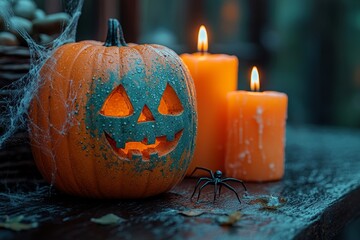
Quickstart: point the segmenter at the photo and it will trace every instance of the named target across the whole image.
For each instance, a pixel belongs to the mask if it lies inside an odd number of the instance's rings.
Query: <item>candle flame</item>
[[[256,66],[255,65],[252,69],[251,76],[251,90],[254,91],[259,91],[260,89],[260,87],[259,74]]]
[[[208,51],[208,39],[206,29],[204,25],[201,25],[201,26],[199,30],[198,37],[198,44],[197,48],[198,50],[199,51],[203,53]]]

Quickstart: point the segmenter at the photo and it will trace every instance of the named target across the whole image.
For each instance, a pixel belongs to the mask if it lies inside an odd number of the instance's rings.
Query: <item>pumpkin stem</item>
[[[119,46],[117,47],[123,46],[127,46],[126,42],[125,41],[121,25],[117,19],[110,18],[108,21],[108,29],[106,41],[105,40],[104,46],[108,47],[115,46]]]

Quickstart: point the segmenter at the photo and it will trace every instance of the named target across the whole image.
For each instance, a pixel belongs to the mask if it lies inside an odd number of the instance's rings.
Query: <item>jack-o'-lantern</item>
[[[32,102],[29,113],[30,119],[30,137],[34,156],[37,166],[44,178],[63,191],[72,194],[100,198],[137,198],[151,196],[169,190],[183,178],[193,154],[197,120],[194,90],[191,76],[181,60],[171,49],[158,45],[138,45],[125,43],[120,25],[117,20],[110,19],[107,39],[105,44],[93,41],[84,41],[62,45],[45,64],[40,73],[42,84]]]

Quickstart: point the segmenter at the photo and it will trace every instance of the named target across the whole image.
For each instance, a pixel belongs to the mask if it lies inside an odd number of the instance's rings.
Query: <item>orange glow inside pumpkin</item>
[[[124,148],[117,148],[116,143],[107,133],[106,135],[107,139],[113,149],[117,154],[123,158],[132,159],[133,155],[142,156],[142,160],[150,160],[150,156],[153,154],[157,155],[160,157],[165,155],[171,152],[176,147],[179,140],[182,134],[183,130],[182,130],[175,134],[174,140],[168,141],[165,136],[156,137],[155,144],[146,144],[146,138],[141,142],[127,142]]]
[[[177,115],[182,113],[183,111],[183,107],[174,89],[168,84],[167,84],[159,105],[158,110],[161,114],[166,115]]]
[[[133,114],[134,110],[130,100],[123,86],[119,85],[111,94],[107,99],[104,104],[104,105],[101,110],[100,113],[106,116],[119,117],[123,117],[128,116]]]
[[[112,147],[121,157],[131,159],[135,155],[142,155],[142,160],[149,160],[152,154],[157,154],[159,157],[169,153],[175,148],[182,134],[182,130],[176,133],[168,141],[166,136],[160,136],[156,137],[155,142],[149,145],[146,137],[140,142],[130,141],[126,143],[124,148],[116,148],[116,142],[107,134],[105,134],[108,141]],[[110,95],[99,112],[105,116],[116,117],[126,117],[131,115],[134,113],[134,109],[128,96],[123,86],[119,85]],[[163,115],[178,115],[182,113],[184,109],[174,89],[168,84],[167,84],[159,104],[158,109],[159,113]],[[151,121],[156,121],[149,107],[145,104],[137,121],[139,123]]]
[[[147,105],[144,105],[144,108],[143,108],[141,113],[138,119],[138,122],[142,122],[153,121],[155,120],[150,110]]]

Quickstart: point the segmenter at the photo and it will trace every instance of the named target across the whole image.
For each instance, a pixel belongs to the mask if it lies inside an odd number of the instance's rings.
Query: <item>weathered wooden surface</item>
[[[24,215],[27,221],[40,223],[37,228],[17,233],[9,230],[0,229],[0,239],[170,239],[313,239],[332,239],[352,219],[360,215],[360,131],[311,128],[300,128],[290,127],[287,132],[286,165],[286,175],[282,181],[262,184],[248,182],[249,196],[243,196],[241,187],[238,188],[243,200],[241,206],[232,192],[224,190],[215,203],[212,202],[212,189],[203,192],[198,203],[189,201],[196,179],[186,179],[177,187],[168,193],[148,199],[132,201],[108,201],[83,199],[64,195],[53,189],[51,191],[42,181],[30,159],[30,151],[25,147],[10,146],[0,154],[0,216],[9,215]],[[111,226],[102,226],[89,221],[94,217],[99,217],[109,213],[113,213],[125,219],[122,224]],[[240,220],[230,227],[220,226],[217,219],[235,211],[240,211],[242,215]],[[284,200],[277,209],[270,209],[261,204],[262,199],[279,199]],[[178,211],[195,210],[205,212],[197,217],[182,216]]]

